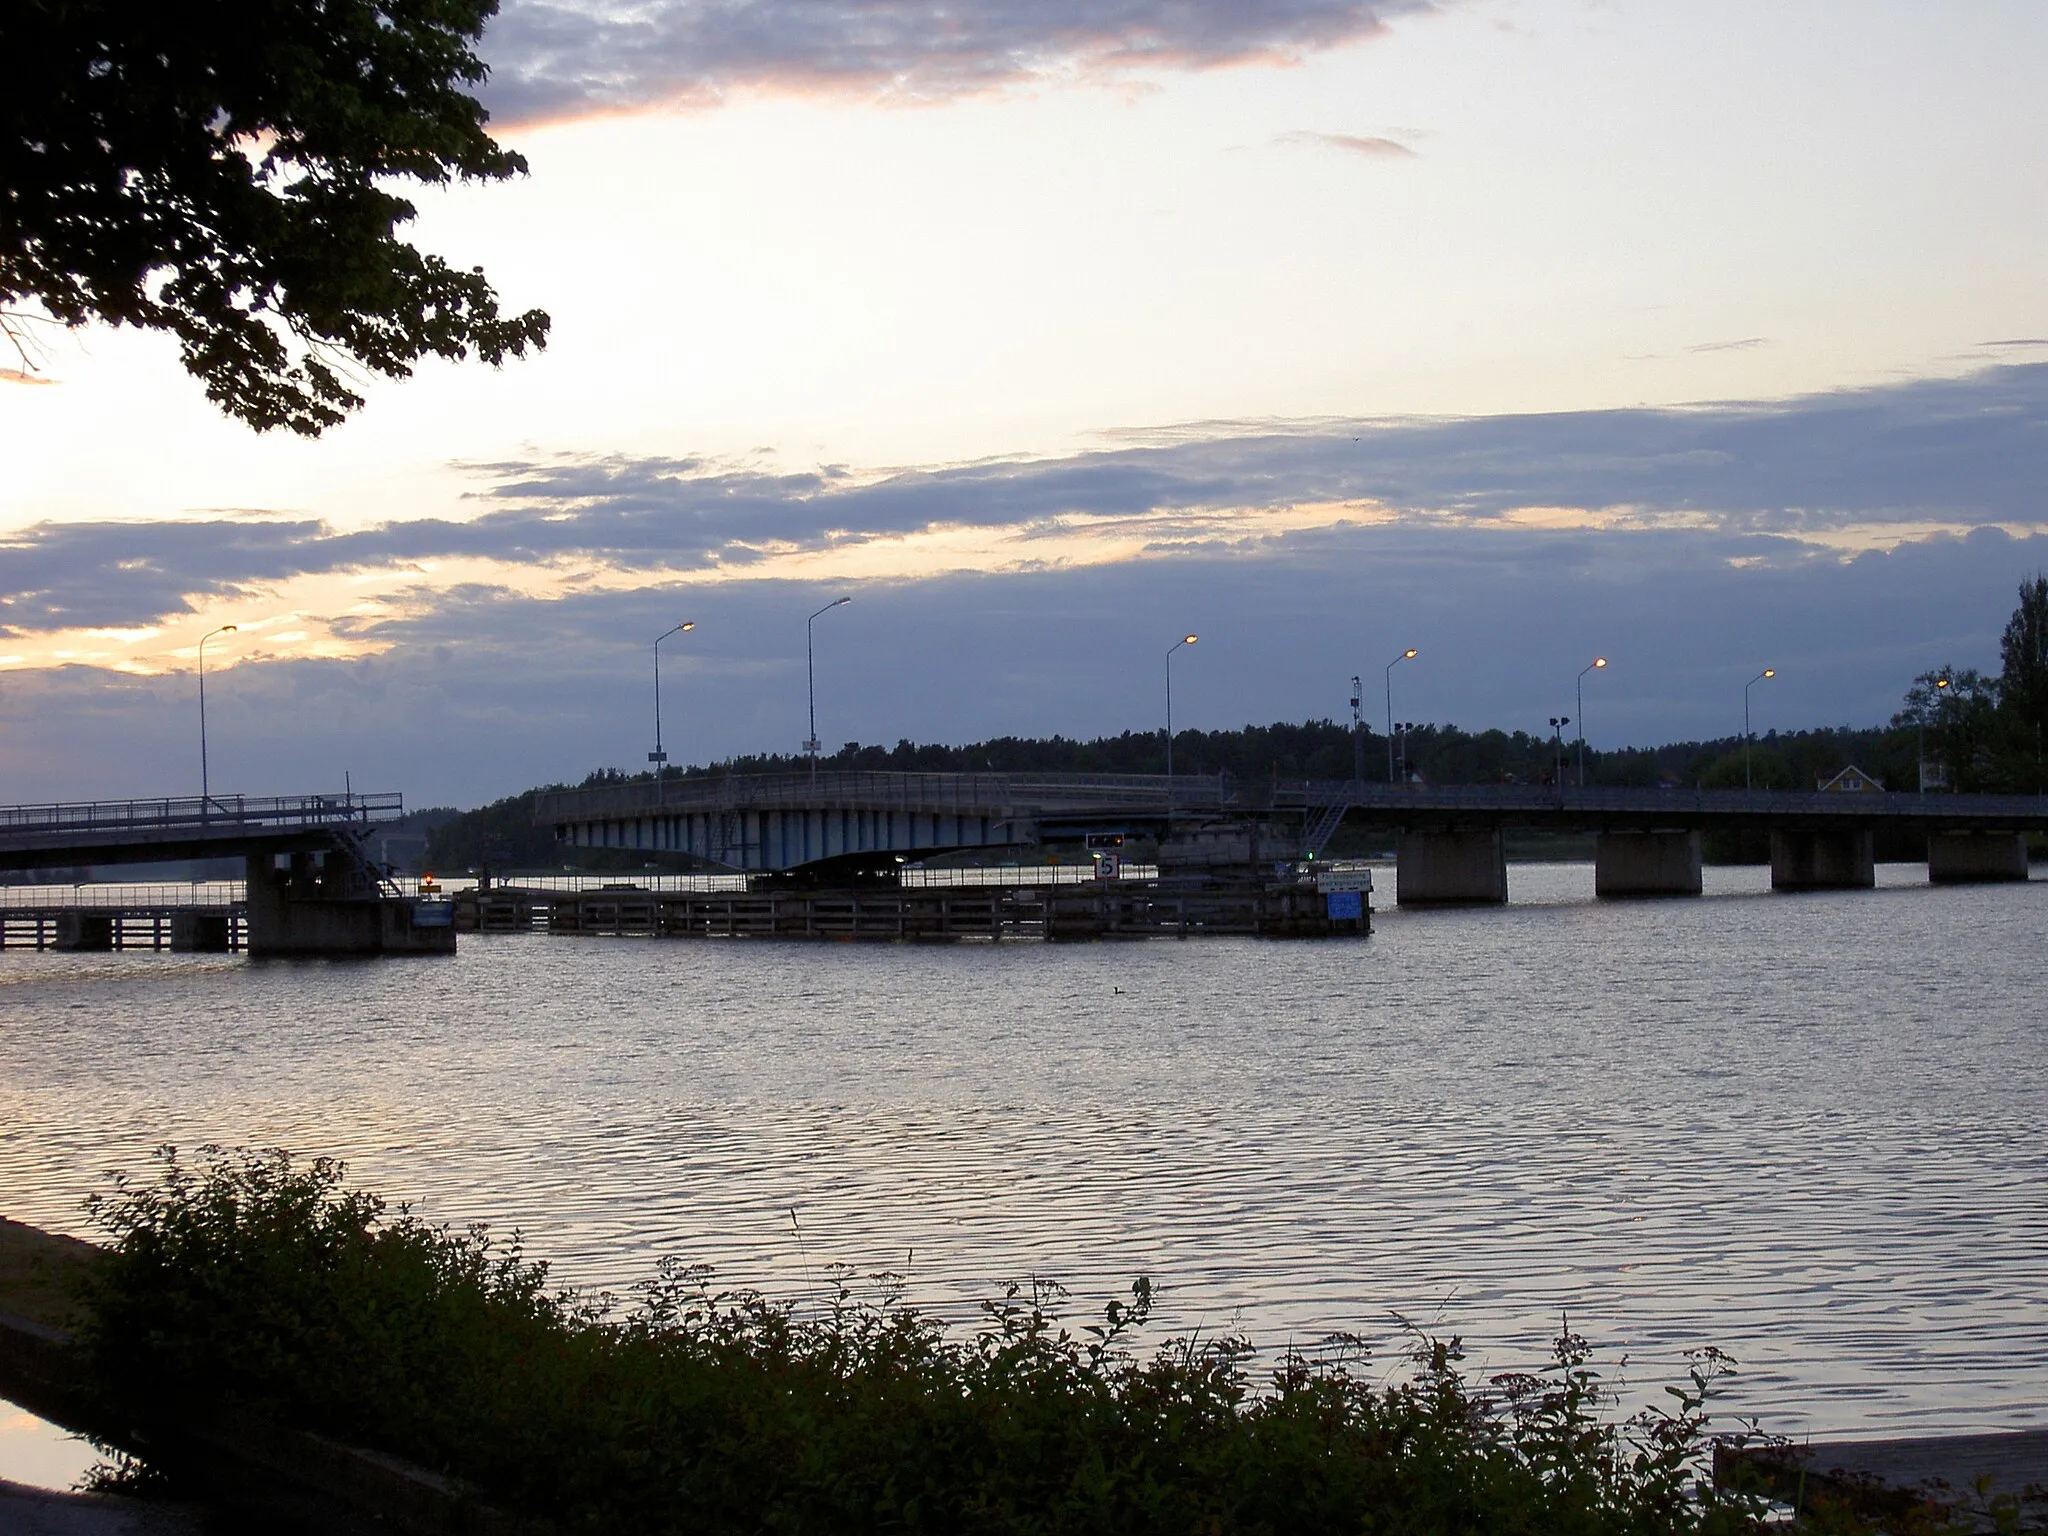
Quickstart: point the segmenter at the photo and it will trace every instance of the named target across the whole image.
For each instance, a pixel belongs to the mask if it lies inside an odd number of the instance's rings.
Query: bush
[[[114,1244],[95,1278],[88,1343],[107,1376],[163,1412],[182,1402],[235,1400],[312,1429],[385,1449],[469,1480],[491,1501],[587,1531],[1286,1532],[1678,1533],[1750,1530],[1758,1509],[1703,1482],[1708,1399],[1727,1359],[1705,1350],[1669,1409],[1618,1422],[1584,1340],[1566,1331],[1546,1372],[1466,1382],[1457,1341],[1419,1339],[1408,1380],[1381,1386],[1362,1378],[1356,1341],[1287,1355],[1256,1385],[1244,1341],[1175,1339],[1141,1359],[1129,1342],[1147,1321],[1153,1290],[1144,1279],[1078,1333],[1056,1320],[1057,1288],[1011,1289],[970,1329],[949,1331],[886,1289],[869,1302],[839,1273],[831,1303],[808,1311],[742,1291],[715,1291],[709,1270],[668,1264],[626,1304],[549,1288],[546,1268],[479,1228],[450,1232],[347,1186],[339,1163],[207,1148],[192,1167],[166,1148],[154,1182],[119,1181],[91,1210]]]

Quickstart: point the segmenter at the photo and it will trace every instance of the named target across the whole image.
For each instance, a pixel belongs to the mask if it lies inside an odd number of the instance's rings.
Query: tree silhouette
[[[484,132],[485,112],[469,92],[487,73],[472,49],[497,0],[10,0],[0,8],[0,56],[8,60],[8,89],[0,98],[0,315],[18,346],[37,317],[76,327],[95,320],[163,330],[178,338],[184,364],[223,410],[259,430],[280,426],[314,436],[364,403],[342,376],[351,367],[403,378],[422,357],[505,359],[544,346],[549,317],[537,310],[505,318],[482,270],[458,270],[398,237],[417,210],[389,185],[501,180],[526,168]]]

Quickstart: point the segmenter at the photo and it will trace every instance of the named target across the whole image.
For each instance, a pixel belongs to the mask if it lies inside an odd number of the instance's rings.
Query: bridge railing
[[[1561,817],[1644,819],[1669,815],[1693,824],[1786,820],[1842,823],[1885,821],[2048,827],[2048,799],[2039,796],[1702,790],[1687,787],[1583,788],[1536,785],[1429,785],[1342,781],[1236,779],[1225,775],[1178,775],[831,772],[812,777],[803,773],[667,781],[658,792],[651,780],[553,793],[536,802],[537,822],[567,824],[695,812],[881,810],[985,816],[1000,819],[1106,814],[1132,817],[1328,813],[1342,807],[1383,815],[1467,815],[1486,821],[1554,823]]]
[[[537,798],[535,822],[582,822],[643,815],[656,811],[678,814],[721,810],[834,809],[891,810],[945,814],[987,814],[993,809],[1025,812],[1089,808],[1108,804],[1160,811],[1217,808],[1234,802],[1243,782],[1205,775],[1035,775],[996,773],[849,772],[820,773],[814,782],[806,773],[667,780],[658,791],[652,780],[553,792]]]
[[[403,795],[393,792],[260,797],[234,795],[0,806],[0,839],[32,839],[49,836],[89,834],[163,836],[200,832],[232,835],[237,832],[374,824],[403,815]]]

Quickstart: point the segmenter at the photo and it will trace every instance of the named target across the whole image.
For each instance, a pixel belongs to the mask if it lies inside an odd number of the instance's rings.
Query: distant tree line
[[[1404,780],[1443,784],[1541,784],[1584,781],[1587,786],[1811,789],[1853,765],[1897,792],[1935,787],[1967,792],[2048,792],[2043,749],[2048,742],[2048,577],[2026,581],[2002,642],[2003,669],[1996,678],[1955,666],[1920,674],[1888,726],[1764,733],[1746,746],[1739,735],[1604,752],[1566,737],[1422,723],[1396,728],[1391,755],[1385,734],[1324,719],[1215,731],[1181,730],[1173,735],[1176,770],[1237,778],[1348,779],[1360,768],[1368,781]],[[1166,765],[1164,732],[1129,732],[1094,739],[1002,737],[957,747],[900,740],[893,748],[850,742],[818,761],[822,771],[1057,773],[1162,773]],[[437,869],[639,868],[647,856],[629,850],[563,850],[533,820],[534,800],[552,784],[444,820],[429,833],[425,867]],[[793,754],[755,754],[669,772],[672,779],[805,772],[808,760]],[[603,768],[585,776],[582,788],[650,781],[650,775]]]

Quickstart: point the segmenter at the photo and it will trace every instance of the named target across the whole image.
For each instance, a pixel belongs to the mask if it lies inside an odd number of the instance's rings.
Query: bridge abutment
[[[1822,829],[1814,830],[1772,830],[1771,837],[1772,888],[1789,891],[1872,888],[1875,884],[1873,833],[1867,829]]]
[[[1500,905],[1508,899],[1503,835],[1498,828],[1455,831],[1401,831],[1397,838],[1397,905]]]
[[[1596,837],[1595,886],[1597,896],[1609,898],[1697,895],[1702,893],[1702,836],[1696,828],[1675,830],[1602,832]]]
[[[2029,879],[2026,837],[2021,833],[1961,831],[1928,834],[1928,868],[1930,882],[1938,884],[2020,882]]]

